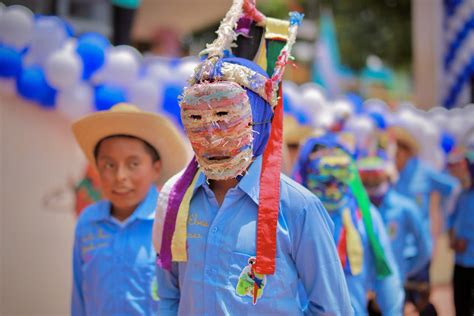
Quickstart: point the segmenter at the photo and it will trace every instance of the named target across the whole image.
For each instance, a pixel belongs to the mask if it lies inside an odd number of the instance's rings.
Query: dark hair
[[[146,141],[140,138],[131,135],[127,135],[118,134],[114,135],[113,135],[102,138],[97,144],[94,149],[94,156],[95,160],[97,160],[100,146],[103,141],[114,138],[120,138],[118,137],[124,138],[135,139],[143,142],[145,150],[149,154],[151,158],[153,163],[160,160],[160,157],[158,151],[151,145]]]

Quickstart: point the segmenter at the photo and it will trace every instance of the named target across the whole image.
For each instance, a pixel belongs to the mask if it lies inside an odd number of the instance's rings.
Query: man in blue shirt
[[[279,61],[269,72],[275,74],[270,78],[261,67],[243,58],[226,58],[227,50],[233,39],[231,30],[243,13],[236,0],[219,28],[218,39],[204,51],[208,56],[197,69],[189,87],[185,89],[181,103],[181,113],[184,127],[193,147],[195,158],[183,173],[166,184],[158,202],[154,231],[155,248],[159,254],[158,285],[159,315],[287,315],[352,315],[348,292],[332,238],[333,225],[319,200],[305,189],[280,173],[281,161],[281,141],[282,105],[276,95],[288,54],[295,37],[294,30],[298,22],[291,19],[287,45],[281,49]],[[303,286],[309,301],[306,312],[297,302],[299,283]],[[245,17],[257,20],[259,14]]]
[[[430,260],[430,256],[428,236],[424,233],[420,211],[415,203],[404,196],[396,192],[392,187],[392,183],[396,176],[396,172],[393,158],[395,146],[394,140],[383,129],[370,135],[373,148],[366,150],[363,154],[361,150],[357,160],[357,166],[362,181],[371,201],[378,208],[387,230],[395,257],[400,278],[403,285],[409,275],[413,275],[420,271]],[[414,238],[417,255],[409,260],[404,255],[408,246],[406,238],[407,235],[412,235]]]
[[[395,136],[397,147],[395,159],[396,167],[399,173],[399,177],[394,186],[394,190],[416,203],[420,210],[423,223],[423,232],[428,239],[429,243],[429,252],[431,258],[433,246],[432,229],[430,203],[432,197],[432,193],[437,192],[441,195],[443,204],[447,205],[450,201],[454,199],[459,187],[458,181],[453,177],[447,174],[435,170],[426,165],[417,157],[420,145],[408,127],[402,124],[392,126],[389,130]],[[430,262],[428,262],[423,269],[416,274],[410,277],[410,282],[415,290],[407,291],[407,299],[415,304],[420,312],[430,315],[435,315],[434,307],[429,301],[429,274]],[[409,241],[413,244],[413,236],[409,234]],[[411,257],[417,254],[407,254],[407,256]],[[418,292],[417,288],[423,289]],[[427,309],[431,310],[429,313]]]
[[[470,150],[463,152],[463,157],[461,161],[453,162],[449,167],[450,171],[457,168],[460,172],[456,173],[461,178],[463,185],[463,190],[459,197],[454,211],[449,220],[450,236],[450,243],[451,247],[455,252],[455,264],[453,276],[454,302],[456,310],[456,315],[474,315],[474,212],[474,151],[472,147]]]
[[[99,315],[150,315],[156,312],[158,299],[156,277],[155,253],[151,241],[154,210],[158,196],[155,183],[161,184],[171,175],[183,167],[186,162],[186,152],[184,144],[178,132],[169,120],[157,114],[143,112],[134,106],[125,104],[118,104],[108,111],[94,113],[74,123],[73,132],[79,144],[92,165],[97,169],[101,184],[102,192],[106,199],[89,206],[81,213],[76,226],[73,253],[73,285],[71,311],[72,316]]]
[[[361,185],[357,185],[357,174],[353,164],[351,135],[345,133],[339,134],[327,133],[317,137],[309,138],[301,149],[295,173],[305,186],[321,199],[335,225],[333,236],[338,248],[338,252],[343,268],[351,297],[351,301],[356,315],[367,315],[368,292],[373,291],[376,295],[376,300],[381,310],[384,315],[402,315],[404,294],[387,234],[380,215],[375,207],[369,204],[368,199],[364,202],[362,194],[366,194]]]

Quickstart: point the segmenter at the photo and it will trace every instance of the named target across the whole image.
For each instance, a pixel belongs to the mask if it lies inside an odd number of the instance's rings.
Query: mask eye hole
[[[222,117],[228,115],[228,112],[226,111],[220,111],[215,114],[219,117]]]
[[[190,118],[194,120],[201,120],[202,116],[200,115],[190,115]]]

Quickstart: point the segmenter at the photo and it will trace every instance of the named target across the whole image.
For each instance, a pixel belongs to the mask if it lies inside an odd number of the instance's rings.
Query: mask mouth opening
[[[210,156],[206,158],[205,159],[210,162],[217,162],[221,163],[222,162],[226,162],[230,160],[231,158],[230,156],[222,155],[216,155],[214,156]]]

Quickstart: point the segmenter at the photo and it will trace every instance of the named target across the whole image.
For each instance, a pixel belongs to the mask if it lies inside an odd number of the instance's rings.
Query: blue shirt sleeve
[[[158,266],[156,272],[158,288],[158,295],[159,299],[158,304],[158,315],[168,315],[170,316],[178,314],[179,303],[180,299],[180,294],[178,272],[178,264],[173,262],[171,271],[165,270]]]
[[[375,279],[374,286],[374,291],[376,294],[376,299],[378,304],[383,312],[384,316],[396,315],[398,316],[403,314],[404,296],[404,291],[399,276],[391,246],[389,239],[380,215],[378,211],[375,207],[372,207],[371,212],[374,229],[378,237],[387,259],[393,274],[383,278],[379,278],[374,275]]]
[[[449,217],[453,210],[458,196],[461,191],[461,186],[457,178],[454,177],[447,173],[434,170],[430,170],[430,181],[432,190],[440,193],[442,198],[441,202],[441,206],[445,217]]]
[[[422,222],[421,213],[416,204],[406,201],[407,205],[404,206],[406,218],[407,232],[413,234],[416,245],[417,251],[417,255],[412,258],[408,261],[406,273],[407,276],[412,276],[418,272],[427,264],[430,259],[430,243],[428,239],[431,236],[427,236],[424,231]]]
[[[307,315],[353,315],[348,289],[333,239],[332,233],[333,229],[333,224],[327,212],[319,201],[315,199],[310,201],[308,206],[300,213],[292,228],[293,232],[292,244],[295,263],[297,271],[306,292],[308,300],[308,307],[306,311]]]
[[[82,284],[82,268],[80,252],[79,238],[77,232],[77,227],[76,230],[75,239],[73,249],[73,283],[71,303],[71,316],[80,316],[85,315],[85,309],[83,296],[81,284]]]

